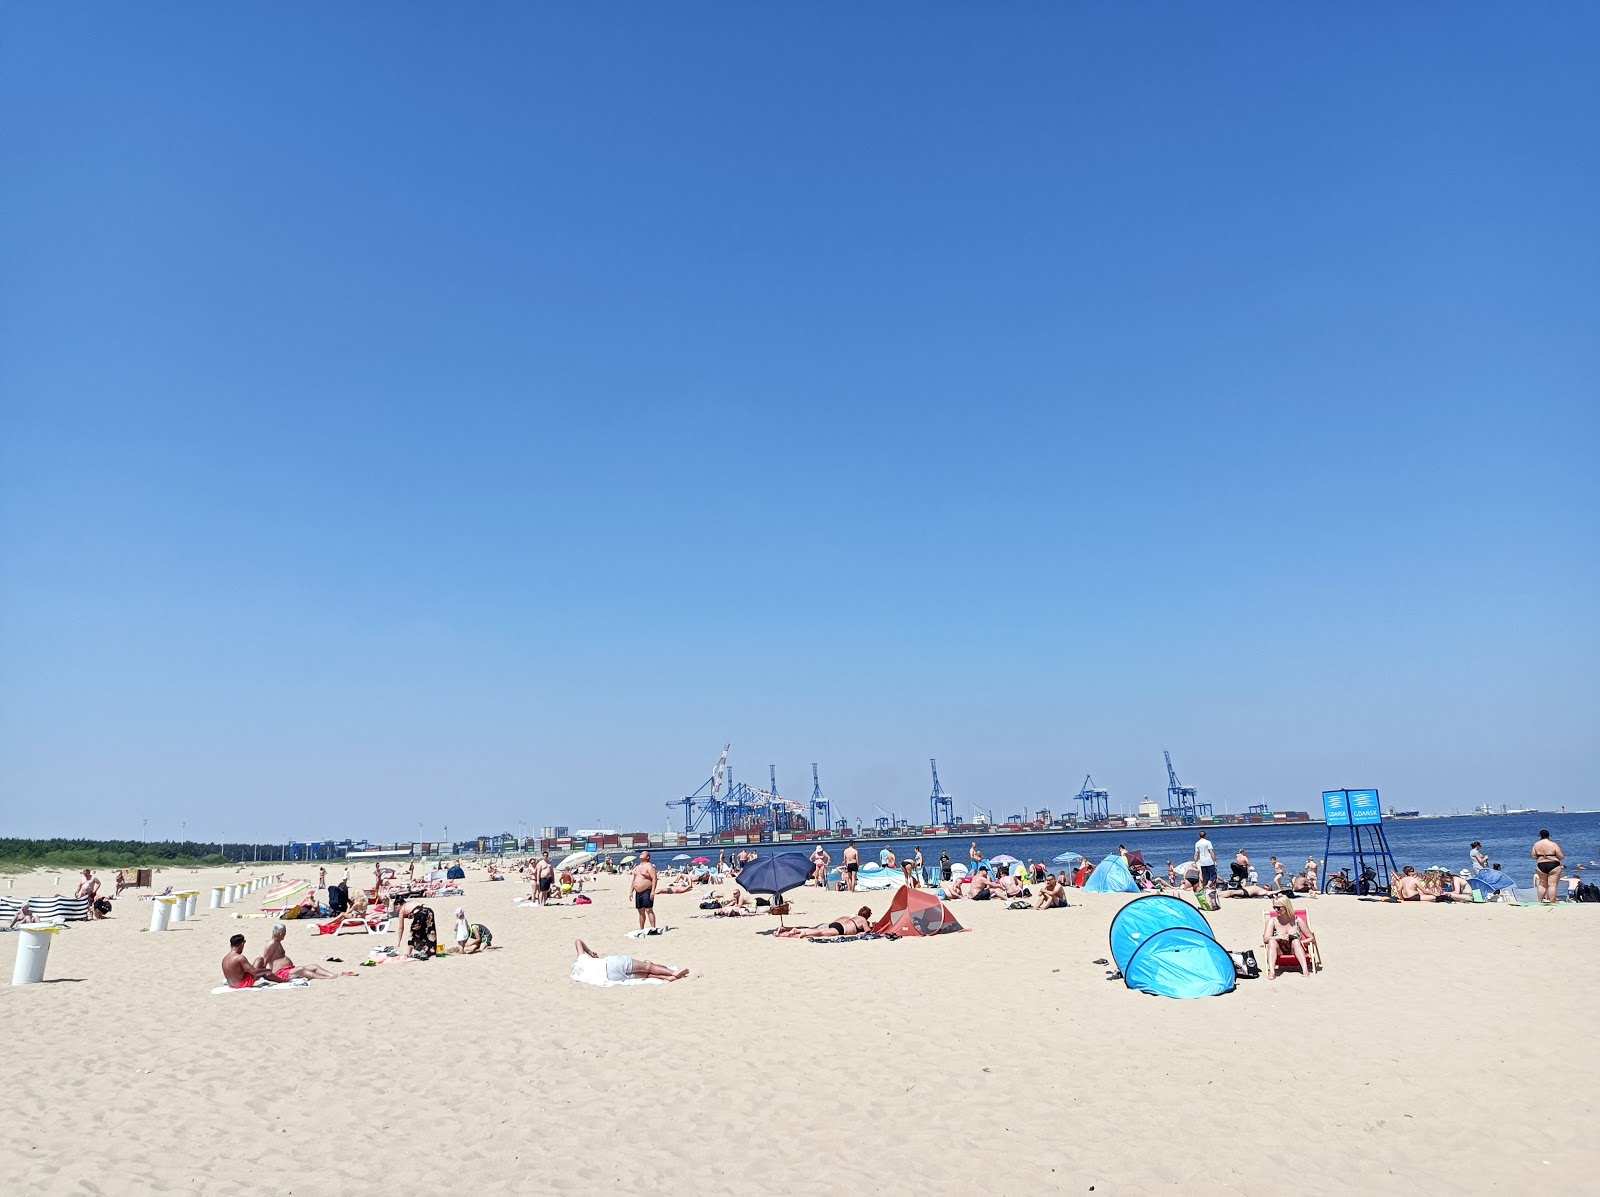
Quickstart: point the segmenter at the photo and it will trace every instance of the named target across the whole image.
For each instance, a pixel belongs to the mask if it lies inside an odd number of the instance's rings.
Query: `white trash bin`
[[[163,932],[168,929],[171,918],[172,909],[176,902],[176,898],[169,896],[158,896],[152,899],[152,912],[148,931],[155,932]]]
[[[52,925],[31,924],[17,927],[18,943],[12,982],[13,986],[40,983],[43,979],[52,938],[61,931],[61,927]]]
[[[197,917],[198,891],[189,891],[186,895],[186,917],[191,918]]]
[[[226,886],[213,886],[211,889],[211,896],[209,906],[210,909],[220,909],[224,904],[224,898],[226,891]]]
[[[169,917],[169,926],[185,921],[187,910],[186,897],[182,893],[172,895],[173,900]]]

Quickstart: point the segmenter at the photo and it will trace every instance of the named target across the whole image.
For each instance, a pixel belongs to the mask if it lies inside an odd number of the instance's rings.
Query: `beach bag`
[[[583,905],[592,904],[592,899],[584,895],[581,894],[574,898],[574,905]]]

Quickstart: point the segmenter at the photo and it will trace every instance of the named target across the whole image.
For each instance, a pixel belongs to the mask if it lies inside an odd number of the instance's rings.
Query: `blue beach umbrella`
[[[787,890],[800,887],[812,875],[814,868],[808,856],[794,852],[782,852],[760,859],[746,866],[740,873],[737,880],[739,886],[753,895],[760,894],[770,895],[776,904]]]
[[[1083,855],[1069,851],[1060,854],[1053,858],[1052,863],[1061,864],[1068,864],[1076,860],[1084,859]]]

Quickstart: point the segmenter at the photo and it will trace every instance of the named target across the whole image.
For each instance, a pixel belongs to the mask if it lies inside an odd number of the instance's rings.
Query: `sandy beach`
[[[492,929],[499,950],[473,958],[391,962],[301,990],[212,995],[229,935],[242,930],[259,952],[271,921],[214,910],[158,936],[146,931],[148,905],[126,894],[109,921],[74,924],[56,941],[46,984],[2,990],[8,1038],[3,1172],[15,1194],[456,1191],[737,1193],[749,1186],[877,1186],[937,1193],[968,1190],[1120,1193],[1198,1185],[1216,1191],[1396,1191],[1422,1185],[1511,1193],[1550,1183],[1587,1189],[1597,1180],[1587,1079],[1597,1065],[1596,930],[1588,909],[1400,907],[1326,897],[1309,904],[1328,967],[1320,977],[1243,981],[1234,995],[1186,1003],[1143,996],[1106,979],[1106,925],[1123,898],[1074,892],[1068,911],[1009,911],[1000,903],[952,903],[970,934],[825,946],[763,936],[775,919],[701,920],[696,895],[658,899],[666,936],[632,942],[622,878],[600,879],[592,906],[515,907],[525,887],[469,870],[465,899],[433,899],[444,943],[456,904]],[[692,969],[681,984],[599,989],[569,979],[575,936],[602,953],[627,953]],[[380,940],[354,934],[326,938],[291,923],[287,948],[300,964],[338,955],[352,969]],[[1265,903],[1236,900],[1211,919],[1220,940],[1234,948],[1258,944]],[[795,921],[824,920],[888,896],[797,892]],[[157,884],[209,884],[248,873],[162,873]]]

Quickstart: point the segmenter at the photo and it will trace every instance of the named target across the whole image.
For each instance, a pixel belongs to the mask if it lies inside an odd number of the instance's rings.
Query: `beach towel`
[[[571,973],[571,978],[574,982],[590,984],[599,987],[609,987],[623,985],[650,985],[667,983],[663,978],[643,978],[635,977],[624,980],[612,980],[606,977],[603,958],[599,961],[586,957],[575,961]],[[599,968],[594,967],[596,963],[601,964]]]
[[[285,983],[258,980],[256,984],[249,988],[237,989],[231,986],[225,985],[214,988],[209,992],[213,994],[254,992],[273,989],[302,989],[310,987],[310,981],[304,978],[297,978]]]
[[[872,932],[851,936],[816,938],[812,938],[807,941],[814,944],[835,944],[894,938],[893,936],[886,936]]]
[[[627,932],[626,937],[635,939],[664,934],[673,928],[667,925],[662,925],[655,928],[645,929],[639,929]]]

